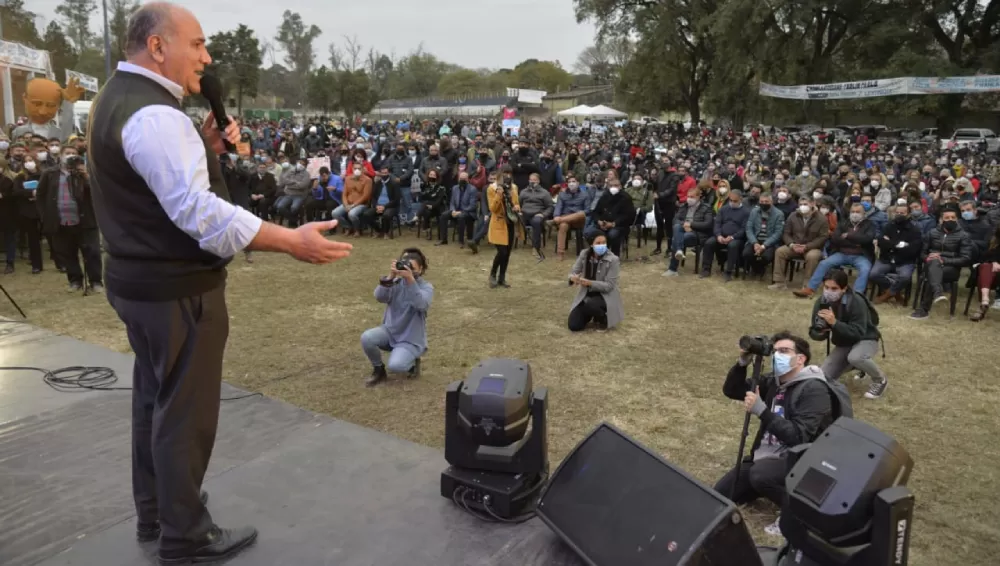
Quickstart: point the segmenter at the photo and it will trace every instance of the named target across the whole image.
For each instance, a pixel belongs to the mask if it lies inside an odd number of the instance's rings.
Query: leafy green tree
[[[306,26],[300,14],[286,10],[283,14],[275,41],[285,52],[285,61],[289,68],[294,72],[296,80],[285,88],[292,88],[296,89],[295,103],[301,102],[305,95],[305,87],[311,69],[315,61],[315,55],[313,43],[321,33],[321,29],[315,25]]]
[[[96,0],[63,0],[62,4],[56,7],[55,12],[63,21],[67,36],[72,42],[77,51],[81,52],[93,46],[95,37],[90,26],[90,20],[97,10]]]
[[[3,40],[23,44],[27,46],[36,48],[42,46],[42,41],[35,23],[37,14],[26,9],[23,0],[6,0],[5,4],[0,2],[0,20],[2,24]]]
[[[56,79],[63,82],[66,69],[75,70],[75,66],[77,61],[77,55],[72,46],[69,42],[58,23],[54,21],[50,21],[49,25],[47,26],[43,40],[43,48],[49,52],[50,56],[50,60]]]
[[[528,59],[517,65],[514,69],[511,78],[514,82],[510,87],[544,90],[548,92],[556,92],[568,89],[573,83],[572,75],[562,68],[558,62],[546,61],[541,61],[534,59]]]
[[[307,100],[309,105],[313,108],[322,110],[324,113],[328,113],[335,108],[337,103],[336,88],[336,80],[335,73],[330,71],[324,64],[311,73],[307,85]]]
[[[111,47],[111,60],[113,69],[118,61],[122,61],[126,59],[125,49],[126,45],[126,37],[128,21],[132,14],[140,7],[136,0],[110,0],[108,3],[109,19],[108,24]]]
[[[437,93],[446,96],[454,96],[465,95],[484,91],[485,80],[483,76],[472,70],[464,69],[443,75],[437,86]]]
[[[241,116],[244,97],[256,97],[262,56],[259,42],[253,32],[245,24],[240,24],[236,30],[217,33],[210,37],[207,48],[213,60],[212,69],[222,79],[227,96],[235,90],[238,112]]]

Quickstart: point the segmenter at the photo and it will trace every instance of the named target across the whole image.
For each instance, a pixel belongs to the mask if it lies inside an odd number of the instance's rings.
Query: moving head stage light
[[[474,367],[465,381],[457,381],[448,386],[446,397],[445,457],[450,466],[441,476],[441,494],[480,518],[499,521],[521,520],[531,516],[535,498],[548,476],[546,411],[547,405],[547,392],[546,388],[533,389],[530,365],[523,361],[510,359],[489,359]]]
[[[577,445],[555,472],[542,494],[537,515],[590,566],[906,566],[914,498],[905,486],[914,462],[897,442],[870,425],[842,416],[810,445],[799,446],[789,454],[786,481],[788,499],[781,511],[780,527],[788,543],[781,549],[755,547],[738,508],[723,495],[699,482],[611,425],[603,424]]]

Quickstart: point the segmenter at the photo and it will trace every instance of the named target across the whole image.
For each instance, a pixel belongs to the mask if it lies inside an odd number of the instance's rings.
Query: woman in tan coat
[[[520,208],[518,194],[518,187],[511,182],[511,169],[510,165],[504,165],[496,182],[487,187],[487,198],[491,215],[488,236],[488,241],[496,246],[496,254],[493,261],[489,282],[490,288],[502,287],[510,288],[506,281],[506,273],[515,236],[515,228],[518,232],[517,235],[523,237],[523,229],[519,218]]]

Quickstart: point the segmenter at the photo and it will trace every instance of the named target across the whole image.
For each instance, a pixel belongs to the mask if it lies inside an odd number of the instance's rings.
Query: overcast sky
[[[177,0],[177,4],[189,7],[199,19],[207,35],[235,28],[242,22],[256,31],[259,40],[273,41],[285,9],[300,13],[306,25],[316,24],[324,32],[314,43],[317,65],[328,63],[328,45],[333,41],[343,46],[343,35],[356,35],[365,48],[372,46],[383,52],[394,51],[400,57],[415,49],[423,42],[425,50],[445,61],[467,67],[509,68],[526,59],[557,60],[570,72],[580,51],[594,41],[594,25],[576,23],[572,0],[435,0],[431,3],[409,0],[385,0],[354,2],[332,2],[328,0],[292,0],[270,1],[238,0]],[[55,17],[55,8],[62,0],[26,0],[26,7],[42,16],[45,24]],[[99,9],[94,18],[93,31],[103,34],[103,20]]]

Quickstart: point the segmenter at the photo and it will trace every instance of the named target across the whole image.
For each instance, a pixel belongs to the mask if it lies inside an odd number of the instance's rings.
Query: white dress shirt
[[[223,258],[231,257],[248,246],[260,229],[262,220],[246,210],[223,200],[211,192],[205,146],[191,119],[180,110],[166,105],[151,105],[142,108],[129,118],[122,130],[122,145],[127,160],[148,185],[173,223],[192,238],[198,241],[200,248]],[[142,75],[160,84],[180,101],[183,97],[183,88],[163,76],[133,64],[120,61],[117,70]]]

